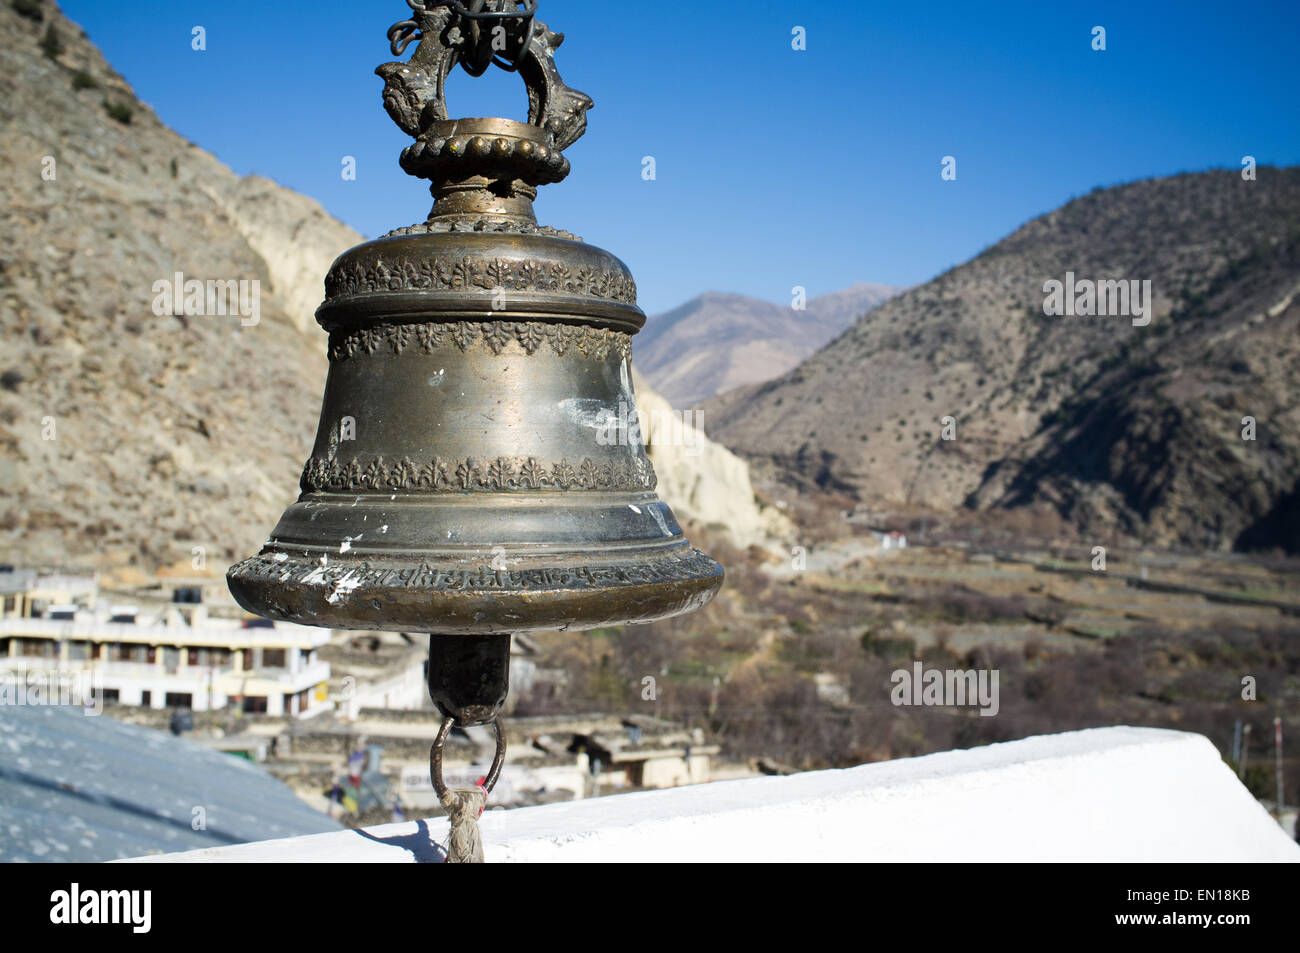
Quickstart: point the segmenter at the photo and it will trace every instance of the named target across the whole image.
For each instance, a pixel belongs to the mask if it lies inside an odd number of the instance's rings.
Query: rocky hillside
[[[651,317],[635,342],[637,364],[656,389],[675,406],[691,408],[705,399],[731,389],[764,382],[787,371],[851,325],[858,318],[902,290],[886,285],[859,283],[841,291],[808,299],[804,311],[740,295],[708,292],[667,313]]]
[[[646,383],[642,375],[633,369],[633,381],[642,438],[658,477],[657,493],[673,507],[676,517],[691,524],[706,526],[741,546],[787,543],[795,531],[788,517],[774,506],[761,500],[753,488],[747,462],[707,437],[703,430],[693,425],[699,422],[698,414],[682,414]]]
[[[312,320],[329,263],[362,237],[326,214],[316,202],[260,178],[240,178],[212,156],[168,130],[51,1],[0,2],[0,321],[6,346],[0,361],[0,562],[151,568],[191,559],[192,547],[203,546],[210,571],[256,550],[295,491],[315,430],[326,366],[325,337]],[[759,531],[771,521],[759,513],[744,463],[716,445],[704,456],[683,456],[667,445],[653,451],[666,470],[664,495],[688,519]],[[154,314],[154,283],[180,272],[187,278],[261,281],[260,322],[245,327],[239,316],[189,317]],[[727,512],[708,512],[716,499],[730,500]]]
[[[9,561],[172,562],[201,545],[214,563],[257,546],[292,486],[310,442],[326,364],[311,315],[330,259],[361,237],[325,214],[316,203],[263,180],[245,180],[164,126],[53,2],[14,4],[0,3],[0,120],[0,318],[7,346],[0,367],[0,542]],[[153,285],[177,272],[199,280],[260,280],[260,323],[244,327],[239,317],[156,316]]]
[[[1096,190],[1030,222],[971,261],[884,304],[792,371],[768,383],[722,396],[704,405],[709,434],[763,467],[763,475],[797,485],[837,489],[874,504],[956,508],[1050,507],[1088,534],[1124,533],[1160,544],[1300,550],[1300,403],[1300,168],[1259,168],[1257,181],[1243,181],[1237,170],[1187,174]],[[1045,281],[1065,281],[1069,271],[1079,279],[1149,279],[1154,300],[1151,323],[1137,327],[1129,316],[1045,316]],[[1255,418],[1256,440],[1243,440],[1243,417]],[[955,425],[944,440],[944,417]]]

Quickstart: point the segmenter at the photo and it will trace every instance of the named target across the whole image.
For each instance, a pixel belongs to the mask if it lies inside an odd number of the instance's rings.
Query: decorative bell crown
[[[329,370],[315,446],[302,474],[300,498],[284,512],[262,551],[230,568],[227,581],[239,605],[262,616],[319,626],[432,632],[434,651],[466,653],[475,643],[436,648],[459,637],[649,621],[697,609],[717,593],[723,568],[688,543],[668,506],[655,493],[656,477],[636,429],[619,424],[636,418],[630,366],[631,337],[645,324],[630,271],[618,258],[563,231],[537,225],[531,205],[538,186],[563,180],[570,170],[563,151],[583,134],[591,98],[563,84],[553,58],[564,37],[534,18],[535,2],[477,0],[472,4],[407,0],[414,14],[388,30],[394,56],[418,40],[411,60],[381,65],[385,108],[415,141],[401,153],[402,169],[432,182],[433,209],[425,222],[362,244],[339,256],[329,271],[317,320],[329,333]],[[528,123],[496,118],[449,119],[443,92],[449,71],[458,63],[477,76],[493,62],[524,77],[530,105]],[[448,701],[468,721],[488,718],[488,710]]]

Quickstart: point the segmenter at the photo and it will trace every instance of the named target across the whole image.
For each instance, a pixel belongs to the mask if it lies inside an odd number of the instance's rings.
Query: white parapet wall
[[[487,862],[924,861],[1231,861],[1300,862],[1300,849],[1244,788],[1204,736],[1167,730],[1114,727],[1035,737],[1007,743],[836,770],[716,783],[487,813],[481,820]],[[443,818],[144,858],[148,862],[440,862],[448,826]]]

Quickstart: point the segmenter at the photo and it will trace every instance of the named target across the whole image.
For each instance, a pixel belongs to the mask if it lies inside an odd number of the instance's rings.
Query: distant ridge
[[[1086,534],[1126,533],[1158,544],[1300,550],[1300,167],[1259,168],[1257,181],[1243,181],[1237,169],[1178,175],[1096,190],[1026,224],[969,262],[882,305],[808,359],[776,380],[721,395],[704,405],[706,430],[780,482],[843,491],[873,504],[985,509],[1047,505]],[[1080,278],[1149,280],[1154,297],[1153,321],[1143,328],[1126,317],[1045,316],[1044,284],[1072,273]],[[955,439],[942,439],[945,417],[952,418]],[[1248,417],[1254,421],[1255,440],[1242,439]]]
[[[791,369],[802,359],[851,325],[856,319],[900,291],[893,286],[859,283],[843,290],[809,299],[804,311],[737,294],[706,292],[667,313],[651,317],[643,330],[634,340],[634,353],[638,368],[658,391],[675,406],[687,408],[724,391],[769,380]]]

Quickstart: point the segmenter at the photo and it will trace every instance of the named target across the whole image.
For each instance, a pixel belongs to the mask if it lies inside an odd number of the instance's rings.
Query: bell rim
[[[481,560],[442,560],[334,558],[325,566],[319,560],[286,552],[284,547],[269,546],[228,569],[227,584],[238,605],[253,614],[279,621],[337,629],[436,632],[441,635],[467,635],[546,630],[579,630],[656,621],[697,610],[710,601],[722,586],[726,573],[720,563],[685,541],[648,559],[644,551],[625,550],[616,561],[590,562],[575,553],[566,561],[549,556],[497,571]]]

